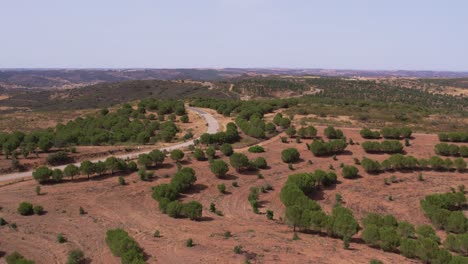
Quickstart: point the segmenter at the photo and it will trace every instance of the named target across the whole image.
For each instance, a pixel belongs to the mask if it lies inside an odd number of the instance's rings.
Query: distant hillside
[[[380,77],[429,78],[455,78],[468,77],[468,72],[426,71],[386,71],[346,70],[322,69],[285,69],[263,68],[225,68],[221,69],[10,69],[0,69],[0,87],[11,88],[22,88],[59,89],[80,87],[105,82],[117,82],[129,80],[197,80],[216,81],[225,80],[233,78],[272,75],[309,76],[363,77],[372,78]]]
[[[209,88],[198,83],[191,82],[191,83],[171,81],[151,80],[139,80],[135,81],[127,81],[112,83],[105,83],[84,87],[78,89],[58,90],[42,90],[24,91],[11,95],[11,97],[0,101],[0,106],[9,107],[23,107],[41,111],[42,110],[86,109],[91,108],[100,108],[134,100],[146,98],[177,98],[200,97],[227,98],[234,98],[236,96],[226,91],[216,90],[210,90]]]

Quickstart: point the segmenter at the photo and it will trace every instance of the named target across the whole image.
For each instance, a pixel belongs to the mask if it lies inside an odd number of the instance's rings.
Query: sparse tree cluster
[[[380,132],[378,131],[373,131],[367,128],[365,128],[361,130],[360,133],[361,136],[366,139],[379,139],[380,137]]]
[[[143,250],[135,240],[124,230],[120,228],[115,229],[111,229],[106,232],[106,243],[114,255],[121,258],[121,262],[127,264],[133,263],[136,264],[141,264],[146,263],[144,259],[144,254]]]
[[[348,144],[347,144],[345,140],[341,139],[336,139],[338,140],[330,140],[329,142],[325,142],[321,140],[316,140],[311,143],[312,144],[307,144],[309,150],[316,156],[327,156],[342,153],[346,148]]]
[[[163,184],[153,187],[152,197],[159,202],[159,207],[162,212],[174,218],[186,217],[192,220],[196,220],[202,217],[202,205],[196,201],[192,201],[187,203],[183,203],[177,200],[179,193],[183,193],[190,189],[197,180],[195,172],[192,168],[186,167],[180,170],[174,175],[169,184]]]
[[[410,138],[412,134],[412,130],[410,128],[406,127],[397,128],[393,127],[384,127],[381,131],[382,136],[386,139],[395,139],[406,138]]]
[[[462,158],[458,158],[454,160],[448,159],[450,158],[443,159],[438,156],[433,156],[428,159],[418,159],[410,155],[394,154],[387,159],[381,162],[367,158],[365,158],[360,162],[365,171],[371,173],[376,173],[387,170],[410,170],[423,169],[444,170],[448,170],[455,169],[462,172],[467,168],[467,164]]]
[[[325,136],[329,139],[343,139],[344,137],[343,131],[339,129],[336,129],[332,126],[328,126],[324,131]]]
[[[468,146],[459,146],[454,144],[440,143],[435,146],[435,152],[437,155],[448,156],[455,156],[468,157]]]
[[[373,141],[367,141],[362,143],[361,145],[365,152],[370,153],[401,153],[403,150],[403,146],[400,141],[394,140],[385,140],[381,142]]]
[[[468,132],[450,132],[448,133],[439,133],[438,136],[440,141],[445,142],[468,142]]]
[[[436,227],[453,233],[463,233],[468,232],[468,218],[466,218],[461,210],[466,203],[466,198],[463,192],[451,192],[453,193],[435,194],[426,196],[421,202],[421,206],[425,213]]]

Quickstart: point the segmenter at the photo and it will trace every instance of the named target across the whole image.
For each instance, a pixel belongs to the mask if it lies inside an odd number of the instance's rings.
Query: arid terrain
[[[17,231],[7,226],[1,227],[0,248],[5,252],[17,251],[39,263],[63,263],[68,250],[79,247],[93,263],[120,263],[119,259],[112,255],[105,243],[105,230],[121,226],[140,244],[147,256],[147,263],[243,263],[246,258],[253,263],[367,263],[372,259],[378,259],[386,263],[420,263],[398,255],[371,248],[359,241],[358,236],[351,242],[351,250],[342,250],[342,240],[311,234],[299,234],[300,240],[292,240],[292,229],[284,223],[284,207],[279,199],[279,192],[290,173],[309,172],[319,168],[328,171],[331,163],[339,176],[339,184],[322,190],[311,198],[319,202],[326,212],[331,212],[336,192],[342,194],[345,206],[353,211],[358,220],[369,212],[392,214],[399,220],[405,220],[417,225],[431,223],[420,208],[419,201],[430,193],[448,192],[453,187],[467,183],[465,174],[453,172],[441,172],[423,171],[424,181],[417,181],[417,172],[389,173],[369,175],[359,166],[361,176],[357,179],[345,179],[341,177],[340,163],[353,164],[353,158],[371,157],[382,161],[387,155],[365,154],[360,145],[350,145],[346,153],[337,156],[337,160],[315,157],[305,146],[311,140],[304,140],[300,145],[294,142],[280,143],[280,135],[261,143],[267,152],[257,154],[249,153],[244,149],[238,150],[251,157],[264,156],[270,168],[261,171],[265,179],[258,179],[256,173],[237,173],[231,168],[226,179],[217,179],[209,170],[207,161],[184,160],[182,165],[194,168],[198,179],[193,189],[182,196],[184,201],[197,200],[203,204],[203,218],[199,221],[171,218],[160,212],[156,201],[151,198],[151,186],[170,181],[166,177],[177,172],[173,161],[166,161],[163,166],[155,171],[156,178],[150,182],[140,181],[136,173],[124,177],[129,184],[121,187],[117,182],[117,175],[111,176],[95,177],[90,181],[70,182],[42,186],[43,195],[35,195],[34,190],[37,183],[31,180],[0,187],[1,216],[18,226]],[[433,146],[438,142],[437,135],[415,133],[410,146],[405,148],[406,153],[419,158],[433,156]],[[267,183],[273,187],[272,191],[260,194],[260,214],[253,213],[247,198],[250,187],[261,186]],[[29,201],[43,206],[47,214],[40,216],[21,216],[16,213],[16,206],[23,201]],[[301,152],[301,161],[293,166],[296,170],[292,171],[281,160],[281,151],[287,147],[295,147]],[[345,135],[357,142],[364,142],[357,129],[342,128]],[[386,186],[383,179],[393,174],[402,181]],[[207,210],[212,201],[224,216],[219,216]],[[63,233],[69,242],[63,244],[56,243],[57,233]],[[220,194],[216,186],[221,183],[227,184],[227,194]],[[267,209],[274,211],[274,221],[269,220],[264,216]],[[243,254],[232,253],[235,245],[243,245]],[[185,240],[192,238],[195,246],[191,248],[185,247]],[[226,239],[223,235],[225,231],[231,231],[232,237]],[[79,207],[83,207],[87,213],[83,216],[78,213]],[[160,230],[161,238],[153,237],[154,230]],[[232,181],[238,181],[239,187],[232,187]],[[324,127],[317,127],[321,137]],[[393,202],[386,199],[389,194],[393,197]],[[229,160],[218,152],[221,159]]]

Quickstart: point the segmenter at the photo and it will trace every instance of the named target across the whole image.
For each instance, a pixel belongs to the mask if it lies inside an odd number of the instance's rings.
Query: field
[[[309,198],[317,201],[328,214],[332,210],[337,192],[343,196],[344,206],[351,209],[359,221],[368,212],[392,214],[399,220],[406,220],[415,225],[430,224],[430,220],[424,215],[419,202],[426,194],[448,192],[452,188],[466,183],[466,173],[423,171],[424,181],[418,181],[416,171],[388,173],[369,175],[359,165],[360,175],[359,179],[344,179],[341,175],[340,163],[354,165],[353,157],[360,159],[364,156],[379,160],[386,159],[387,154],[365,154],[360,145],[350,145],[345,153],[337,156],[337,161],[330,157],[316,158],[305,146],[312,140],[304,140],[299,144],[292,140],[287,144],[280,141],[281,134],[259,144],[265,148],[265,153],[250,153],[244,148],[236,151],[245,153],[250,158],[261,156],[266,158],[270,169],[260,170],[265,179],[258,179],[257,173],[238,173],[231,167],[226,179],[217,179],[209,170],[208,161],[184,160],[182,165],[194,168],[198,179],[193,188],[182,196],[183,201],[198,200],[203,206],[203,217],[198,221],[171,218],[158,210],[158,203],[151,198],[151,187],[168,181],[177,170],[174,162],[166,160],[163,166],[155,171],[156,178],[149,182],[139,180],[137,174],[124,175],[129,185],[122,186],[117,183],[117,175],[97,177],[89,180],[42,186],[42,195],[36,195],[34,189],[37,183],[31,180],[0,187],[1,215],[10,223],[17,223],[17,230],[6,226],[0,227],[0,250],[7,252],[17,251],[39,263],[63,263],[69,249],[80,248],[93,263],[120,263],[119,259],[112,255],[105,242],[105,230],[121,226],[141,245],[149,263],[241,263],[248,259],[253,263],[368,263],[372,259],[378,259],[386,263],[420,263],[394,253],[387,253],[363,244],[358,235],[352,240],[350,250],[344,250],[341,240],[319,235],[299,233],[299,240],[292,240],[293,232],[284,222],[284,207],[279,198],[279,192],[290,174],[321,169],[328,171],[331,164],[339,176],[339,183],[335,186],[322,189]],[[414,133],[410,146],[405,148],[406,153],[419,158],[427,158],[434,155],[433,149],[438,140],[436,135]],[[260,194],[260,214],[254,213],[247,199],[251,187],[259,187],[268,183],[273,187],[272,191]],[[43,206],[47,214],[40,216],[21,216],[16,213],[17,205],[23,201],[29,201]],[[301,161],[295,164],[292,172],[281,160],[281,150],[294,146],[301,152]],[[358,129],[342,128],[345,135],[355,142],[363,142]],[[224,216],[209,212],[208,207],[213,201]],[[384,179],[394,175],[401,181],[388,185],[384,184]],[[58,233],[63,233],[69,242],[62,244],[56,242]],[[227,187],[226,195],[219,193],[216,186],[223,182]],[[274,220],[268,220],[265,215],[266,209],[274,211]],[[185,240],[193,238],[194,247],[185,247]],[[242,246],[241,254],[236,254],[232,251],[237,244]],[[159,230],[162,237],[153,237],[154,230]],[[323,127],[317,126],[319,136],[323,136]],[[79,207],[83,207],[87,214],[79,215]],[[224,237],[225,231],[230,231],[233,237]],[[239,187],[231,186],[234,181],[238,182]],[[217,151],[221,159],[229,160]],[[441,237],[445,236],[443,232],[437,232]],[[388,196],[393,196],[393,201],[388,200]]]

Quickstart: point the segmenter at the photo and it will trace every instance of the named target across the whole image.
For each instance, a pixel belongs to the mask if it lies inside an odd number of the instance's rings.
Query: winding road
[[[207,123],[207,129],[206,133],[213,134],[219,131],[219,124],[217,120],[210,114],[206,112],[199,108],[191,107],[186,107],[190,110],[194,111],[199,115],[204,118]],[[22,172],[0,175],[0,182],[30,177],[32,177],[32,171],[25,171],[27,172]],[[192,144],[193,144],[196,139],[191,140],[180,143],[170,146],[159,149],[161,150],[172,151],[172,150],[187,147]],[[138,155],[148,153],[153,150],[144,150],[146,151],[136,152],[129,154],[115,155],[111,155],[125,160],[128,159],[137,159]],[[63,170],[68,164],[65,165],[50,167],[52,169],[59,169]],[[103,161],[111,156],[107,156],[102,158],[91,160],[93,162]],[[80,167],[81,162],[77,162],[73,164]]]

